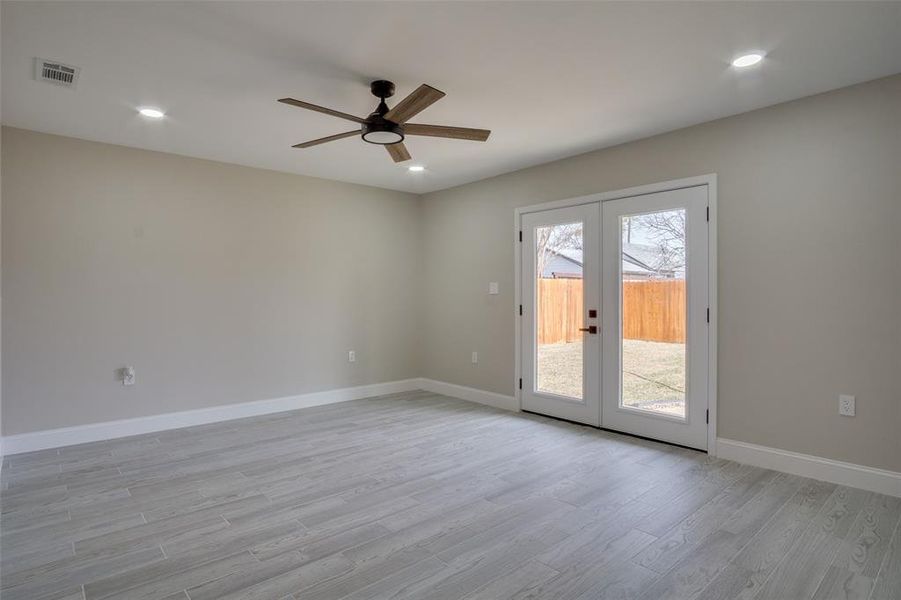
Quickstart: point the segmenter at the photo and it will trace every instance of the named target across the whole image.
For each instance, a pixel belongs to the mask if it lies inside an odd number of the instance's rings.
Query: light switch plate
[[[489,294],[493,295],[497,295],[499,292],[499,286],[498,282],[490,282],[489,285]]]

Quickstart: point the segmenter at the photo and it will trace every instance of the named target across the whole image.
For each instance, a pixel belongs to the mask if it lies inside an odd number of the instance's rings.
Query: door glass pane
[[[686,412],[685,400],[686,378],[686,212],[684,208],[653,213],[621,217],[622,250],[621,263],[621,293],[622,313],[621,334],[622,378],[620,406],[685,418]]]
[[[536,253],[536,322],[535,326],[537,351],[535,389],[540,392],[550,393],[581,400],[583,396],[583,349],[582,334],[579,330],[583,322],[583,223],[577,222],[535,228]]]

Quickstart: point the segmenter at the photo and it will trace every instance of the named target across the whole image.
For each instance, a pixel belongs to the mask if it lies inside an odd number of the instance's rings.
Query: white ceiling
[[[420,193],[440,189],[630,140],[876,78],[901,72],[901,2],[597,3],[527,2],[505,3],[179,2],[3,2],[2,7],[2,122],[8,125],[94,140]],[[376,106],[367,82],[380,77],[395,81],[399,92],[394,101],[426,82],[448,93],[413,121],[493,129],[488,143],[408,137],[407,149],[427,171],[415,175],[391,161],[385,150],[352,137],[303,151],[290,148],[295,143],[353,129],[348,121],[275,103],[277,98],[289,96],[363,116]],[[71,91],[33,80],[33,60],[37,55],[82,67],[78,88]],[[768,57],[760,67],[739,73],[728,64],[735,55],[763,49]],[[135,114],[138,105],[159,105],[168,115],[154,123]]]

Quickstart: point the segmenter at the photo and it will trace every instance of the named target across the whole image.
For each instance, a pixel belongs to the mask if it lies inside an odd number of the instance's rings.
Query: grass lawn
[[[680,416],[684,415],[685,362],[685,344],[654,342],[638,340],[623,340],[623,404],[630,407],[667,413]],[[582,391],[582,343],[559,343],[539,346],[539,390],[580,398]]]

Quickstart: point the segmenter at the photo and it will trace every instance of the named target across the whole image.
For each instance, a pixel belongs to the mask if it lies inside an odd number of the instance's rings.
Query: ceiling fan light
[[[376,120],[364,124],[362,128],[362,136],[365,142],[380,145],[389,145],[402,142],[404,139],[403,129],[400,125],[384,120]]]
[[[363,134],[363,139],[370,143],[382,145],[388,145],[401,142],[404,138],[401,134],[391,131],[372,131]]]

